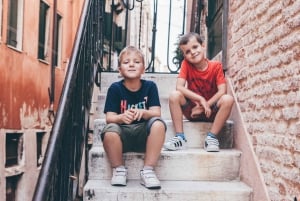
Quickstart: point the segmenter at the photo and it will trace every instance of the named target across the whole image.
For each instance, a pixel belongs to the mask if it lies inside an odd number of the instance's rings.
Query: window
[[[40,3],[39,23],[39,34],[38,53],[38,58],[42,60],[49,61],[49,53],[50,35],[50,10],[48,5],[42,1]]]
[[[17,189],[18,183],[20,179],[20,175],[16,175],[18,176],[7,177],[6,180],[6,200],[9,201],[13,201],[18,200],[17,197],[18,197],[17,194]]]
[[[57,22],[56,31],[57,29],[56,36],[55,46],[54,57],[55,57],[54,60],[54,66],[60,66],[61,64],[62,45],[62,18],[58,13],[57,16]]]
[[[38,132],[36,135],[36,146],[37,160],[37,164],[38,168],[42,164],[45,152],[46,143],[45,142],[45,132]]]
[[[8,33],[7,44],[20,50],[22,49],[22,40],[23,20],[23,0],[10,0],[9,3],[9,7],[8,26]]]
[[[207,55],[209,59],[211,59],[215,56],[221,51],[222,51],[222,28],[223,22],[222,24],[223,6],[223,0],[211,0],[209,1],[208,2],[208,13],[207,20],[208,38],[208,42]]]
[[[21,160],[22,160],[23,156],[23,135],[18,133],[7,133],[6,136],[6,158],[5,167],[10,167],[16,165],[18,165]]]
[[[1,43],[2,35],[2,0],[0,0],[0,41]]]

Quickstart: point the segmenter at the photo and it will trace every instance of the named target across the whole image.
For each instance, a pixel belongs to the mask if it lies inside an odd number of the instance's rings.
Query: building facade
[[[195,31],[201,34],[205,39],[206,46],[208,50],[207,55],[213,59],[222,60],[226,70],[226,74],[234,93],[243,121],[243,125],[237,125],[245,128],[254,152],[269,197],[271,201],[290,201],[300,199],[300,87],[300,19],[300,1],[262,0],[251,1],[215,0],[200,0],[198,1],[188,1],[190,6],[187,12],[188,18],[187,31]]]
[[[243,117],[243,121],[253,146],[254,152],[258,160],[271,201],[288,201],[293,200],[297,196],[299,201],[300,195],[300,89],[300,50],[299,46],[300,42],[300,1],[263,0],[249,1],[229,1],[228,28],[227,66],[230,79]]]
[[[1,113],[0,122],[0,197],[4,200],[31,200],[35,187],[36,182],[46,148],[47,142],[60,96],[68,63],[72,50],[73,43],[77,30],[77,26],[81,13],[84,0],[74,1],[40,0],[41,1],[31,0],[0,0],[0,84],[1,88],[0,99],[0,109]]]

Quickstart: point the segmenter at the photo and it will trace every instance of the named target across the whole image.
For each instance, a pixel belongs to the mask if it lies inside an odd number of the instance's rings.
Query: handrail
[[[79,185],[78,178],[82,161],[82,157],[85,153],[86,137],[88,132],[89,114],[91,103],[94,80],[98,65],[97,63],[99,55],[101,55],[102,48],[100,48],[101,42],[101,17],[100,17],[103,5],[103,1],[91,0],[86,0],[83,6],[83,9],[70,60],[63,88],[54,123],[39,176],[32,201],[60,201],[73,200],[76,196],[76,191],[74,194],[74,185]]]

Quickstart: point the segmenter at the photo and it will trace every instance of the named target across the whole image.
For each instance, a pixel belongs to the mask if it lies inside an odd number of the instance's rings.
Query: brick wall
[[[289,201],[300,194],[300,92],[299,88],[300,84],[300,0],[241,0],[237,1],[231,0],[229,5],[228,44],[228,76],[230,76],[233,82],[233,86],[239,103],[247,130],[251,137],[255,151],[260,164],[270,197],[272,201]]]

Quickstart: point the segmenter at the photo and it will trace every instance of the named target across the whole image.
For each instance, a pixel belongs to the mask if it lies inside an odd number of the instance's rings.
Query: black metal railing
[[[85,173],[81,174],[82,157],[86,156],[87,140],[87,135],[89,131],[89,114],[94,83],[99,87],[101,83],[101,72],[106,71],[111,71],[111,54],[114,50],[116,41],[116,35],[113,31],[116,27],[113,28],[113,18],[112,16],[114,12],[126,12],[126,23],[124,32],[125,36],[117,36],[125,40],[116,42],[124,48],[127,44],[126,40],[129,29],[128,28],[128,13],[135,9],[134,5],[126,5],[126,1],[122,1],[125,6],[125,10],[119,10],[114,5],[114,0],[111,1],[111,15],[107,14],[104,9],[106,4],[110,1],[100,0],[86,0],[84,3],[81,17],[77,33],[64,84],[53,126],[44,159],[32,201],[72,201],[76,198],[79,185],[79,175],[88,175]],[[153,17],[151,49],[151,57],[147,68],[148,72],[156,72],[154,64],[154,59],[156,52],[157,17],[158,11],[158,0],[153,0]],[[180,58],[173,58],[173,63],[177,66],[172,70],[168,62],[169,73],[176,73],[179,69]],[[169,49],[170,38],[170,23],[168,33],[166,40],[169,46],[166,49],[166,54],[173,51]],[[104,67],[104,57],[109,56],[108,65]],[[182,34],[184,33],[185,27],[185,17],[182,20]],[[133,0],[132,2],[140,3],[142,8],[143,0]],[[183,13],[186,9],[186,0],[184,0],[183,7]],[[169,14],[169,20],[171,23],[171,14]],[[172,8],[171,5],[169,8],[171,13]],[[107,35],[110,35],[108,39]]]
[[[165,73],[177,73],[180,68],[182,58],[177,49],[171,48],[172,42],[170,36],[176,34],[179,36],[184,34],[186,30],[186,18],[187,0],[179,1],[181,10],[182,14],[176,13],[172,13],[175,7],[172,0],[166,1],[153,0],[149,1],[151,6],[152,14],[148,9],[146,12],[146,8],[149,9],[149,5],[144,4],[144,0],[136,0],[128,1],[122,0],[122,6],[119,1],[113,0],[104,2],[111,4],[105,7],[110,7],[110,9],[105,16],[105,20],[109,29],[106,30],[105,37],[105,42],[104,46],[106,46],[108,60],[106,65],[101,65],[101,71],[114,71],[112,68],[112,52],[119,51],[127,45],[127,40],[130,24],[129,19],[130,12],[139,12],[139,19],[136,19],[139,23],[136,35],[138,42],[137,46],[140,48],[141,40],[147,40],[141,35],[142,24],[148,22],[142,21],[142,16],[143,12],[151,13],[152,24],[151,31],[151,41],[148,45],[149,45],[148,49],[151,49],[149,53],[150,55],[148,62],[147,60],[146,72],[154,73],[158,72],[158,68],[155,64],[155,60],[158,53],[157,48],[163,49],[165,50],[163,54],[167,55],[167,59],[166,64],[167,68]],[[120,14],[121,12],[125,12],[125,27],[122,27],[123,30],[121,34],[118,26],[114,22],[114,15]],[[167,34],[161,32],[158,35],[159,29],[158,23],[162,21],[167,21]],[[157,38],[163,38],[166,43],[163,48],[161,43],[157,45]],[[170,4],[168,8],[162,7],[161,5],[166,3]],[[180,27],[180,31],[174,31],[173,26]],[[168,13],[168,16],[159,16],[163,13]],[[182,19],[177,17],[182,15]],[[161,17],[161,19],[157,18]],[[161,24],[160,28],[162,28]]]
[[[98,58],[100,58],[102,53],[102,38],[103,18],[104,8],[103,1],[95,0],[86,0],[83,6],[83,10],[74,44],[73,50],[69,64],[61,96],[47,148],[33,197],[33,201],[62,201],[73,200],[76,198],[79,185],[79,176],[83,157],[86,153],[87,138],[89,119],[89,112],[91,104],[92,94],[95,78],[98,66]]]

